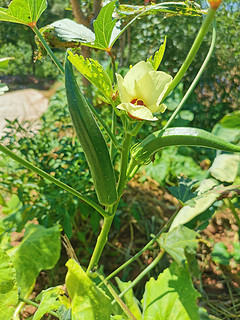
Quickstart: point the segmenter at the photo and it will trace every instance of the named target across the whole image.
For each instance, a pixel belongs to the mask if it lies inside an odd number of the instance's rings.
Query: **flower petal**
[[[116,74],[117,79],[118,89],[120,97],[121,102],[126,103],[131,101],[134,97],[128,89],[129,88],[126,88],[124,84],[124,80],[120,74]]]
[[[119,105],[118,104],[117,108],[125,111],[134,118],[139,120],[143,120],[154,121],[159,119],[155,117],[153,117],[152,113],[149,109],[144,106],[134,105],[130,103],[123,103]]]
[[[127,89],[128,90],[132,93],[135,94],[135,83],[139,81],[144,75],[149,73],[150,71],[154,71],[154,69],[151,64],[147,62],[141,61],[135,65],[129,70],[124,78],[124,84]]]
[[[152,71],[148,73],[147,73],[140,79],[138,81],[135,86],[135,91],[138,98],[142,99],[145,103],[147,107],[154,105],[159,105],[167,88],[172,80],[172,77],[166,73],[161,71]]]

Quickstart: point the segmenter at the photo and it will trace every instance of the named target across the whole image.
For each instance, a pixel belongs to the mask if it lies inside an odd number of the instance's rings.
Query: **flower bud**
[[[217,10],[219,6],[220,5],[222,0],[208,0],[209,3],[211,8],[214,10]]]

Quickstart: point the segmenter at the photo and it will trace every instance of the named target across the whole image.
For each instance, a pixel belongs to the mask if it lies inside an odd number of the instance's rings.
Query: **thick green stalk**
[[[87,203],[91,206],[103,216],[106,216],[107,214],[102,207],[101,207],[96,203],[94,201],[83,195],[71,187],[58,180],[49,174],[30,163],[26,160],[16,154],[6,147],[0,144],[0,151],[4,153],[25,167],[36,173],[42,177],[58,186],[63,189],[69,192],[80,199],[81,200]]]
[[[44,47],[52,59],[53,61],[56,65],[62,74],[64,74],[64,69],[63,67],[51,49],[43,37],[41,33],[37,27],[38,26],[33,26],[32,29],[34,32],[38,37]]]
[[[108,239],[108,235],[112,222],[114,218],[114,214],[110,215],[112,216],[106,217],[105,216],[104,221],[102,229],[97,239],[97,243],[96,244],[87,269],[86,274],[89,276],[91,276],[91,272],[94,272],[94,268],[96,268],[98,264],[101,254]]]
[[[86,272],[88,276],[90,276],[92,271],[94,271],[94,268],[97,267],[101,254],[108,239],[108,235],[116,210],[119,201],[117,201],[114,205],[109,207],[108,211],[111,216],[105,217],[104,220],[103,226],[99,235],[97,239],[97,242],[95,247],[88,267]],[[130,145],[132,136],[131,135],[131,134],[127,132],[124,139],[123,143],[122,152],[121,162],[120,175],[118,183],[118,189],[117,187],[118,194],[119,200],[124,189],[126,180],[126,174],[128,162]]]
[[[214,18],[216,12],[217,11],[210,8],[209,9],[202,25],[194,42],[184,62],[179,70],[173,80],[170,84],[163,98],[163,100],[167,97],[170,92],[175,88],[182,78],[186,72],[193,60],[208,30],[211,23]]]
[[[187,91],[176,109],[167,122],[163,129],[167,129],[171,124],[175,118],[176,116],[180,111],[182,107],[185,103],[193,91],[200,79],[204,71],[208,64],[213,52],[215,46],[216,40],[216,22],[214,19],[214,24],[213,28],[212,39],[211,45],[208,53],[203,63],[194,80]]]
[[[154,268],[162,258],[164,256],[165,252],[166,251],[162,249],[158,255],[149,266],[140,273],[126,289],[122,292],[119,295],[120,298],[127,292],[132,288]],[[112,303],[113,304],[117,301],[115,300],[113,300]]]

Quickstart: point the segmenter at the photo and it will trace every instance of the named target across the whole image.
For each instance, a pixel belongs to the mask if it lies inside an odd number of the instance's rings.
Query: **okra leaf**
[[[209,170],[209,171],[214,178],[223,182],[233,183],[235,179],[236,179],[238,171],[239,162],[240,158],[239,155],[227,154],[220,154],[215,158],[213,163]]]
[[[114,28],[117,21],[116,19],[112,19],[112,15],[115,7],[115,3],[116,1],[114,0],[104,6],[101,10],[97,18],[93,23],[95,35],[95,41],[94,45],[104,50],[109,48],[111,36]]]
[[[89,278],[79,264],[75,260],[71,259],[65,264],[68,268],[68,272],[66,278],[66,284],[69,296],[71,300],[71,306],[72,320],[83,319],[88,319],[109,320],[111,313],[112,309],[111,302],[110,298],[106,295],[102,289],[98,288],[94,282]]]
[[[152,56],[146,61],[149,61],[155,70],[157,70],[161,62],[162,61],[166,46],[166,36],[163,44],[162,44],[157,52],[156,51],[153,58]]]
[[[232,257],[233,257],[228,251],[226,245],[222,242],[220,242],[215,244],[213,250],[211,254],[211,256],[214,262],[217,263],[224,265],[229,265],[229,263]]]
[[[190,1],[192,2],[164,2],[153,5],[142,6],[132,5],[124,5],[124,4],[117,7],[117,12],[118,18],[123,18],[135,16],[141,14],[141,16],[145,16],[150,14],[152,15],[162,13],[172,14],[168,16],[177,15],[198,16],[202,16],[203,12],[200,7],[196,2]]]
[[[129,310],[130,310],[137,320],[141,320],[142,318],[141,312],[139,306],[139,302],[137,298],[135,297],[132,289],[130,289],[124,294],[123,298]],[[121,281],[117,276],[115,279],[120,290],[120,292],[123,292],[131,283],[131,281],[125,282]]]
[[[112,88],[111,80],[109,76],[105,70],[100,64],[99,62],[93,59],[84,59],[84,57],[76,54],[75,55],[70,51],[69,50],[68,60],[75,66],[78,71],[94,85],[98,88],[98,89],[106,98],[111,100]]]
[[[178,199],[183,205],[189,200],[197,196],[197,194],[196,192],[192,192],[191,190],[194,184],[196,184],[197,180],[192,180],[187,178],[181,177],[178,180],[178,187],[173,186],[169,187],[168,188],[168,189],[172,195]]]
[[[16,271],[11,259],[10,258],[6,252],[1,249],[0,250],[0,318],[3,319],[12,319],[13,313],[14,315],[15,308],[18,302],[18,291],[16,277]]]
[[[221,119],[220,123],[223,127],[228,128],[232,128],[240,130],[240,111],[238,110],[226,115]]]
[[[164,272],[159,275],[156,281],[153,277],[146,283],[145,290],[142,301],[143,314],[141,319],[148,320],[156,319],[167,320],[190,320],[192,319],[199,320],[199,309],[196,303],[197,299],[200,295],[194,287],[191,278],[190,274],[186,265],[179,268],[177,263],[173,262],[170,267],[164,270]]]
[[[10,60],[15,59],[12,57],[3,57],[5,58],[1,58],[0,61],[0,71],[6,70],[8,68],[8,64]]]
[[[36,297],[36,301],[40,301],[40,304],[37,310],[34,315],[32,320],[38,320],[42,319],[43,315],[49,312],[49,311],[56,310],[59,308],[62,303],[62,299],[67,296],[64,295],[65,293],[62,288],[59,285],[58,287],[50,288],[46,290],[44,290]]]
[[[47,1],[45,0],[12,0],[9,5],[8,8],[0,8],[0,21],[5,21],[17,23],[30,26],[36,24],[41,15],[47,7]]]
[[[95,38],[95,36],[93,32],[88,28],[81,24],[79,24],[72,20],[68,19],[64,19],[56,21],[47,27],[52,28],[54,29],[54,33],[58,40],[59,41],[58,37],[59,39],[60,37],[60,41],[70,42],[74,41],[84,43],[90,43],[94,42]],[[53,31],[50,36],[53,37]]]
[[[57,225],[53,227],[49,228],[45,228],[41,225],[29,224],[26,227],[24,237],[21,243],[17,246],[11,249],[7,252],[11,258],[16,269],[17,284],[20,289],[20,294],[23,298],[29,290],[34,284],[37,277],[40,271],[44,269],[52,269],[57,262],[60,256],[61,243],[60,238],[60,227]]]
[[[158,241],[161,247],[177,262],[179,266],[183,265],[185,260],[187,259],[185,253],[186,248],[196,251],[198,242],[196,238],[197,233],[195,231],[188,228],[184,226],[181,225],[176,228],[170,232],[162,234]]]

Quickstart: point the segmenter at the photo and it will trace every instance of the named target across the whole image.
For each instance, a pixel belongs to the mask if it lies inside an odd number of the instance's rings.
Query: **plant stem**
[[[176,109],[167,122],[163,129],[167,129],[171,124],[181,109],[184,104],[187,100],[193,91],[200,79],[204,71],[208,64],[213,52],[215,46],[216,40],[216,22],[214,18],[214,23],[212,35],[212,40],[210,48],[208,53],[203,63],[194,80],[187,91]]]
[[[112,215],[110,216],[104,217],[104,221],[102,229],[97,239],[97,242],[95,247],[88,267],[86,273],[89,277],[90,275],[93,270],[97,265],[99,261],[101,254],[108,239],[108,235],[119,201],[119,200],[114,204],[114,205],[109,207],[107,212]],[[120,199],[122,193],[125,186],[127,166],[128,163],[129,151],[131,140],[132,137],[130,133],[126,132],[124,140],[123,143],[121,160],[120,175],[118,183],[118,189],[117,187],[118,193],[119,199]]]
[[[55,178],[49,174],[42,170],[37,167],[21,157],[17,155],[9,149],[1,144],[0,145],[0,151],[1,151],[22,165],[28,169],[36,173],[42,177],[58,186],[63,189],[69,192],[80,199],[81,200],[87,203],[91,206],[103,216],[107,216],[107,214],[102,207],[99,206],[99,205],[89,198],[83,195],[76,190],[60,181]]]
[[[106,217],[105,216],[104,221],[102,229],[97,239],[97,243],[96,244],[92,255],[86,272],[87,276],[91,276],[91,272],[93,272],[95,267],[97,267],[101,254],[108,239],[108,235],[112,222],[114,218],[114,214],[110,215],[112,216]]]
[[[113,54],[111,50],[107,52],[108,53],[111,59],[112,70],[113,74],[113,84],[115,85],[117,83],[116,74],[116,70],[115,59]],[[112,110],[112,120],[111,131],[114,136],[115,136],[116,124],[116,114],[114,108]],[[112,160],[113,158],[113,145],[111,142],[110,147],[110,154]]]
[[[184,62],[179,70],[173,80],[170,84],[162,100],[163,101],[168,95],[177,85],[180,81],[186,72],[193,60],[205,36],[214,17],[216,12],[217,11],[210,8],[209,9],[203,23],[193,44]]]
[[[127,261],[114,271],[108,276],[104,279],[107,281],[113,277],[117,274],[123,269],[125,268],[137,259],[142,253],[148,249],[154,244],[161,234],[167,230],[177,215],[180,209],[178,208],[171,217],[168,221],[154,237],[137,253]],[[103,284],[101,283],[98,285],[100,286]]]
[[[121,163],[119,180],[118,182],[117,189],[119,198],[119,200],[121,196],[126,184],[126,176],[128,163],[129,157],[130,144],[131,144],[132,137],[131,133],[127,132],[126,131],[125,135],[122,148]]]
[[[52,59],[53,61],[56,65],[62,74],[64,74],[64,69],[63,67],[51,49],[44,38],[43,37],[41,33],[37,27],[38,26],[33,26],[32,29],[34,32],[38,37],[44,47]]]
[[[161,249],[160,253],[158,255],[149,266],[142,271],[134,280],[124,291],[119,294],[120,299],[126,292],[127,292],[132,288],[149,272],[155,267],[165,254],[165,250]],[[115,300],[113,300],[112,303],[113,304],[117,301]]]
[[[39,308],[40,305],[30,300],[24,298],[20,298],[18,299],[26,304],[28,304],[33,306],[37,308]],[[60,319],[59,315],[55,312],[53,311],[50,311],[46,312]]]
[[[121,308],[126,315],[127,315],[130,320],[137,320],[125,304],[120,298],[119,296],[112,287],[104,278],[102,275],[97,272],[98,277],[101,279],[104,284],[108,289],[109,291],[118,303]]]

